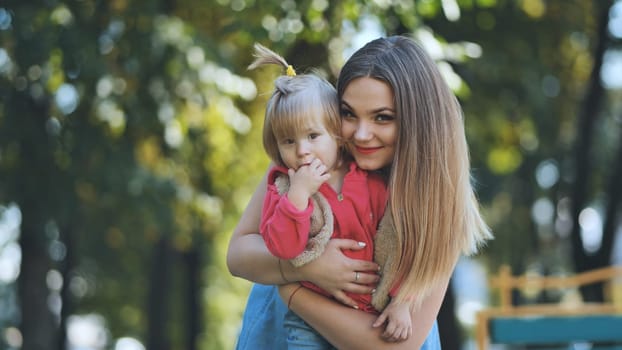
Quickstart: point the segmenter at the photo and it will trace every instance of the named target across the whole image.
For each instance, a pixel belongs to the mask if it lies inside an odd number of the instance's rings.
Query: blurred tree
[[[526,270],[555,273],[590,267],[596,258],[585,254],[575,220],[573,234],[568,227],[581,210],[608,191],[605,228],[597,266],[610,252],[619,200],[619,168],[608,167],[621,136],[608,116],[618,114],[605,100],[599,79],[599,62],[606,40],[604,23],[611,2],[521,0],[341,1],[177,1],[5,0],[0,7],[0,203],[16,203],[22,214],[21,239],[22,261],[18,284],[21,315],[2,327],[20,324],[24,349],[64,349],[69,316],[92,313],[102,315],[111,337],[107,342],[126,336],[136,337],[150,349],[221,349],[232,348],[249,283],[230,278],[223,263],[229,234],[269,162],[259,144],[263,109],[277,71],[265,70],[247,72],[253,42],[260,42],[283,54],[301,72],[317,67],[333,82],[345,58],[343,52],[358,44],[357,31],[375,25],[386,34],[412,34],[430,51],[463,105],[478,192],[496,237],[484,254],[491,269],[509,262],[517,273]],[[449,339],[457,339],[452,295],[448,295],[440,328]],[[58,273],[63,283],[52,283]]]
[[[594,133],[598,117],[603,112],[602,104],[605,97],[605,92],[601,80],[601,72],[605,53],[607,49],[609,40],[608,34],[609,14],[613,1],[602,1],[594,4],[597,21],[597,30],[594,47],[593,60],[588,87],[579,113],[577,117],[577,138],[575,146],[575,158],[574,162],[576,171],[573,185],[572,200],[572,214],[573,224],[571,234],[573,245],[573,255],[576,272],[582,272],[609,265],[611,261],[611,255],[615,230],[604,230],[600,246],[594,253],[588,253],[581,235],[582,227],[580,220],[581,213],[585,208],[588,196],[588,188],[594,155]],[[602,301],[604,297],[602,284],[592,284],[582,288],[584,300],[589,301]],[[611,209],[615,208],[615,200],[609,203]],[[607,208],[607,213],[615,216],[615,210],[612,214]]]
[[[429,27],[439,40],[450,42],[437,53],[447,58],[460,81],[454,85],[465,110],[467,130],[479,194],[486,207],[487,217],[496,237],[485,252],[492,270],[502,263],[511,264],[517,274],[527,269],[544,274],[565,273],[609,264],[614,234],[616,203],[614,186],[606,211],[613,216],[597,253],[601,258],[598,264],[590,263],[579,234],[578,214],[586,206],[585,195],[599,193],[598,188],[583,183],[587,175],[602,177],[609,169],[590,167],[586,158],[597,161],[589,148],[603,146],[590,140],[593,128],[581,121],[594,122],[596,115],[603,113],[604,106],[595,101],[604,97],[600,77],[602,55],[606,46],[609,8],[613,2],[565,1],[464,1],[453,7],[451,2],[422,2],[418,4],[419,20]],[[600,136],[608,140],[620,139],[616,132]],[[570,212],[569,201],[575,209]]]
[[[545,216],[542,221],[533,220],[534,204],[541,198],[546,203],[557,203],[563,196],[564,180],[568,180],[565,159],[573,144],[574,111],[581,101],[578,92],[584,86],[589,76],[584,64],[589,62],[591,53],[585,43],[597,36],[596,29],[592,20],[594,11],[590,2],[534,2],[500,2],[493,6],[478,2],[473,6],[461,8],[460,20],[455,22],[441,22],[434,26],[435,31],[453,41],[462,40],[476,43],[480,48],[471,48],[475,55],[480,56],[461,65],[454,64],[458,73],[465,81],[461,98],[465,109],[468,138],[471,146],[479,196],[486,203],[490,203],[488,217],[497,237],[486,251],[493,264],[510,263],[518,273],[550,252],[561,239],[553,226],[554,216]],[[545,184],[538,183],[537,171],[542,164],[550,164],[563,176]],[[555,253],[547,264],[562,266],[569,263],[567,254]]]
[[[235,190],[253,169],[266,167],[259,149],[246,148],[244,164],[239,165],[234,140],[249,131],[249,118],[234,105],[239,101],[248,101],[255,96],[255,84],[220,66],[227,60],[196,39],[192,29],[170,14],[171,9],[156,1],[136,3],[80,1],[33,3],[3,2],[12,24],[2,32],[3,50],[10,59],[10,69],[3,71],[2,138],[2,201],[15,201],[24,215],[21,234],[22,266],[19,282],[23,349],[49,349],[53,343],[64,349],[66,317],[72,313],[98,312],[104,316],[114,338],[129,335],[144,339],[150,348],[166,348],[181,343],[182,333],[186,331],[184,348],[193,349],[198,341],[202,306],[198,291],[202,284],[201,256],[212,249],[213,235],[221,230],[223,209],[230,208],[236,213]],[[46,275],[55,269],[63,271],[62,303],[46,283]],[[186,300],[172,275],[176,271],[186,271]],[[213,184],[212,177],[222,178]],[[188,315],[177,313],[182,308]]]

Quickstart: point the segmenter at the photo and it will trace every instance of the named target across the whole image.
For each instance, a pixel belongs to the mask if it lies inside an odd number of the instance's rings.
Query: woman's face
[[[390,164],[393,160],[397,138],[397,126],[393,92],[390,86],[382,81],[367,77],[362,77],[353,80],[346,86],[341,101],[342,133],[347,149],[354,158],[359,167],[366,170],[377,170]]]

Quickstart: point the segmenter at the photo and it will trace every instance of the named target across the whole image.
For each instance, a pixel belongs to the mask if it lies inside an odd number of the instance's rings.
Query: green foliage
[[[576,118],[591,69],[596,13],[590,1],[455,1],[406,1],[202,1],[56,1],[32,2],[13,0],[0,5],[10,16],[10,24],[0,32],[0,203],[17,203],[23,214],[22,238],[33,239],[38,253],[46,256],[50,246],[59,242],[70,249],[72,258],[48,256],[41,264],[42,271],[62,270],[69,293],[64,305],[74,314],[94,313],[103,314],[112,339],[130,335],[146,341],[150,319],[149,301],[153,292],[151,271],[158,259],[156,246],[163,241],[170,242],[171,279],[159,288],[168,291],[165,308],[170,309],[166,332],[174,349],[184,348],[189,319],[185,255],[196,252],[201,256],[200,299],[205,305],[198,342],[203,349],[232,348],[249,283],[230,277],[224,263],[229,235],[269,162],[260,146],[263,109],[277,72],[268,70],[248,72],[253,42],[264,43],[304,70],[317,66],[333,81],[344,61],[342,52],[353,40],[348,28],[359,29],[361,18],[376,21],[387,33],[412,34],[430,50],[463,104],[478,193],[496,237],[485,253],[493,268],[501,262],[524,268],[526,255],[534,262],[553,251],[552,264],[568,264],[569,256],[560,247],[569,241],[553,229],[551,221],[546,227],[533,223],[531,209],[536,200],[544,197],[557,204],[569,197]],[[552,187],[540,188],[533,175],[545,160],[557,165],[562,177]],[[611,116],[599,142],[604,147],[617,137]],[[50,224],[58,229],[57,237],[44,234]],[[21,279],[43,279],[23,273]],[[607,164],[607,156],[601,157],[598,164]],[[590,191],[600,194],[596,184]]]

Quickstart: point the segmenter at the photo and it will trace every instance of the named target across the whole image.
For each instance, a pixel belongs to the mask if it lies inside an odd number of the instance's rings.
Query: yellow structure
[[[618,349],[622,346],[622,266],[611,266],[566,277],[512,276],[509,266],[502,266],[498,274],[491,279],[491,287],[499,291],[500,306],[482,310],[478,313],[476,331],[477,344],[480,350],[487,350],[490,343],[521,344],[567,344],[573,342],[601,342],[607,344],[615,344]],[[582,286],[605,282],[606,301],[602,303],[584,303],[580,301],[572,303],[537,304],[514,306],[512,302],[512,290],[577,289]]]

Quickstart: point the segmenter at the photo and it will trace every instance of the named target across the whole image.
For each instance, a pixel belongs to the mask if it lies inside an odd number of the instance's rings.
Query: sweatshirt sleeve
[[[311,199],[306,209],[300,211],[289,201],[286,194],[279,195],[275,185],[269,184],[262,210],[262,214],[260,226],[260,231],[263,238],[269,251],[275,256],[282,259],[290,259],[294,258],[304,251],[308,240],[308,235],[310,228],[310,220],[313,209]]]

